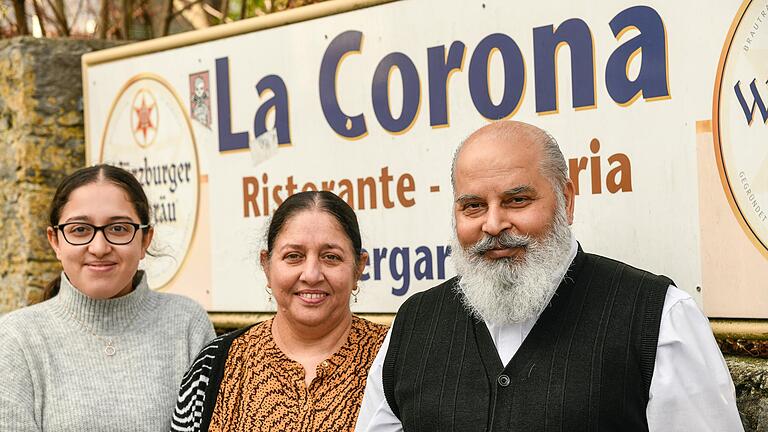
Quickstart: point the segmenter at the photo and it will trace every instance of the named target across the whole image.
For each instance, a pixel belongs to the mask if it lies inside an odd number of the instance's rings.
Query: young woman
[[[387,328],[351,315],[350,301],[368,257],[362,248],[356,215],[346,202],[330,192],[303,192],[287,198],[274,214],[267,233],[267,249],[261,252],[261,264],[267,277],[267,285],[278,306],[274,318],[216,339],[203,349],[182,383],[172,431],[349,431],[354,428],[365,385],[367,372],[386,334]]]
[[[154,292],[148,288],[144,272],[138,270],[139,261],[145,256],[154,232],[149,222],[149,203],[138,181],[127,171],[106,164],[79,170],[65,179],[58,188],[51,204],[48,240],[63,268],[61,275],[52,285],[47,301],[10,313],[0,318],[0,370],[4,371],[0,394],[0,430],[18,431],[165,431],[169,429],[177,389],[184,372],[200,349],[215,335],[204,310],[192,300],[179,296]]]

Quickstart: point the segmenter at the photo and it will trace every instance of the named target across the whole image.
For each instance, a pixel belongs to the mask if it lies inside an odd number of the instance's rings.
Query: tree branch
[[[44,22],[46,19],[45,11],[42,9],[42,5],[39,4],[37,0],[33,0],[33,6],[35,10],[35,14],[37,15],[41,31],[42,36],[46,38],[47,34]]]
[[[195,5],[202,2],[204,0],[195,0],[193,1],[185,4],[181,9],[174,11],[171,15],[169,20],[167,20],[169,24],[171,20],[177,16],[182,14],[182,13],[190,8]]]
[[[222,16],[220,20],[219,21],[220,24],[225,22],[227,18],[228,14],[229,4],[229,0],[222,0],[221,9]]]
[[[83,0],[79,0],[77,8],[72,16],[71,22],[76,23],[79,16],[83,8],[84,1]]]
[[[62,35],[68,36],[69,34],[66,18],[67,17],[63,16],[62,10],[59,10],[56,4],[54,4],[54,0],[48,0],[49,5],[54,14],[54,22]],[[56,0],[57,4],[58,3],[64,4],[60,0]]]
[[[99,21],[99,39],[106,39],[108,26],[109,26],[109,0],[100,0]]]
[[[125,40],[130,40],[130,28],[131,26],[133,9],[131,0],[122,0],[123,18],[123,24],[122,28],[123,32],[123,36]]]
[[[25,0],[13,0],[13,3],[15,15],[17,30],[19,35],[29,35],[29,29],[27,25],[26,14],[26,9]]]
[[[169,33],[171,24],[175,16],[173,13],[173,0],[164,0],[164,9],[165,17],[163,21],[163,26],[161,32],[162,36],[167,36]]]

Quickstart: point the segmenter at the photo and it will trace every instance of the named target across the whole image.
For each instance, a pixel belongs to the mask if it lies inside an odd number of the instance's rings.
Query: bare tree
[[[98,33],[100,39],[106,39],[107,35],[107,31],[109,26],[109,13],[110,7],[109,0],[100,0],[99,19],[98,23],[99,31],[99,35]]]
[[[221,7],[221,18],[219,21],[220,24],[225,22],[227,20],[228,14],[229,4],[229,0],[222,0]]]
[[[47,34],[45,24],[46,18],[47,20],[47,15],[44,10],[43,7],[38,0],[32,0],[36,15],[37,15],[38,19],[39,27],[40,25],[41,34],[44,38]]]
[[[131,26],[133,10],[133,4],[132,0],[122,0],[122,14],[123,22],[122,29],[123,39],[130,40],[131,36],[130,30]]]
[[[164,0],[164,8],[163,6],[164,14],[163,25],[161,33],[164,36],[169,34],[171,24],[173,20],[174,16],[173,0]]]
[[[13,0],[14,9],[16,21],[17,31],[19,35],[26,35],[30,34],[27,24],[26,13],[26,9],[25,0]]]
[[[64,0],[48,0],[49,6],[53,12],[54,16],[54,21],[58,30],[60,35],[66,36],[70,36],[70,30],[66,16],[65,11],[64,4]]]
[[[35,31],[38,23],[44,37],[62,36],[95,37],[106,39],[142,39],[163,36],[176,32],[205,28],[215,23],[220,24],[255,16],[259,16],[307,4],[316,3],[325,0],[122,0],[118,1],[104,0],[0,0],[0,38],[30,34],[32,29],[28,23],[29,16],[37,16]],[[229,14],[230,7],[235,13]]]
[[[78,0],[77,8],[76,8],[74,13],[72,14],[71,15],[71,19],[68,21],[73,24],[77,22],[83,9],[86,4],[87,0]],[[64,0],[60,0],[62,4],[61,6],[63,11],[64,9],[64,3],[63,5]],[[71,28],[71,24],[69,27]]]

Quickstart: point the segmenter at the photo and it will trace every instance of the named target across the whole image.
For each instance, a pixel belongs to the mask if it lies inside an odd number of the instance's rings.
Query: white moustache
[[[526,248],[530,245],[532,238],[527,235],[518,235],[506,232],[503,232],[497,236],[487,235],[466,250],[470,255],[481,256],[490,250],[499,249]]]

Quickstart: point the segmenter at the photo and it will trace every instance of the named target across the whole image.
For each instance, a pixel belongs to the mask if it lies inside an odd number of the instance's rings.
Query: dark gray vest
[[[654,366],[660,321],[666,291],[672,281],[607,258],[585,253],[580,249],[555,295],[509,364],[503,365],[485,324],[471,317],[462,304],[453,279],[408,299],[398,311],[384,365],[383,378],[386,397],[392,410],[401,419],[405,432],[540,431],[648,431],[645,413]]]

